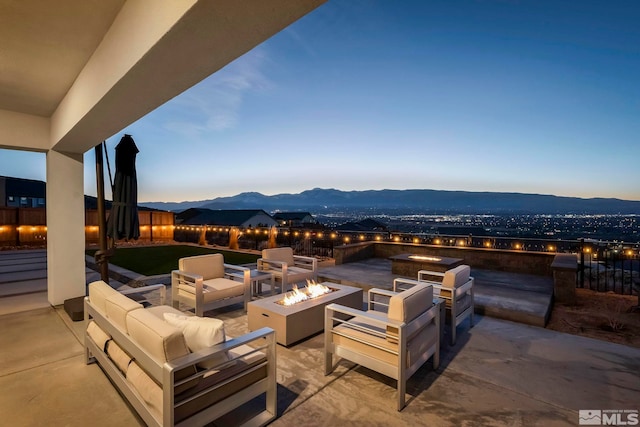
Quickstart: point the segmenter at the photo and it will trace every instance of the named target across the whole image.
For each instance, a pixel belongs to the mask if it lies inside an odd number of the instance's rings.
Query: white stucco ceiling
[[[126,0],[0,0],[0,109],[46,117],[51,116],[99,44]]]
[[[322,0],[12,0],[0,0],[0,130],[0,148],[12,148],[46,152],[51,149],[68,153],[83,153],[213,73],[326,1]]]

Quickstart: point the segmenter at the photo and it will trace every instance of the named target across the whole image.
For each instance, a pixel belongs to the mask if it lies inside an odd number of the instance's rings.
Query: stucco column
[[[85,233],[84,178],[83,155],[62,153],[50,149],[46,156],[47,179],[46,194],[47,246],[48,302],[53,305],[61,305],[67,299],[85,295]]]

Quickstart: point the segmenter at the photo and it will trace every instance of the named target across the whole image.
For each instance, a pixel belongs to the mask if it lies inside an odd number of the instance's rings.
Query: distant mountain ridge
[[[269,196],[256,192],[248,192],[229,197],[221,197],[209,200],[182,202],[158,202],[140,203],[140,205],[164,210],[179,212],[192,207],[215,209],[262,209],[266,211],[308,211],[314,213],[321,213],[344,210],[359,211],[403,211],[419,213],[453,213],[482,214],[486,213],[551,214],[640,214],[640,201],[631,201],[612,198],[583,198],[521,193],[479,192],[436,190],[424,189],[344,191],[333,189],[316,188],[295,194],[286,193]]]

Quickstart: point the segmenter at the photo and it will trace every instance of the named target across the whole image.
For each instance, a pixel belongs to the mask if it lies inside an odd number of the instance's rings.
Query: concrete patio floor
[[[556,332],[533,326],[477,315],[475,326],[470,330],[467,322],[458,327],[458,340],[455,346],[443,345],[439,370],[433,371],[429,361],[413,376],[408,385],[408,405],[401,413],[395,410],[395,382],[357,365],[341,362],[341,370],[329,377],[324,377],[320,361],[322,335],[318,335],[289,348],[278,346],[279,416],[271,425],[278,426],[390,425],[423,426],[578,426],[578,411],[582,409],[603,409],[640,410],[640,349]],[[42,306],[34,307],[32,300],[37,293],[0,298],[0,307],[9,297],[11,309],[0,314],[0,410],[3,425],[20,426],[46,425],[51,426],[106,426],[143,425],[97,365],[85,365],[82,341],[83,322],[72,322],[61,307]],[[239,307],[235,310],[206,313],[222,318],[236,334],[246,327],[246,316]],[[294,360],[305,364],[307,372],[295,373],[290,368]],[[229,425],[230,419],[225,419],[217,425]]]

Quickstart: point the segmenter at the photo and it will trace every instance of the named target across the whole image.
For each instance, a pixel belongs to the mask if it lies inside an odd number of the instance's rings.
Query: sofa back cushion
[[[91,282],[88,286],[89,299],[92,305],[98,309],[101,313],[106,314],[106,300],[109,296],[113,295],[118,292],[102,280]]]
[[[283,248],[278,248],[264,249],[262,252],[262,258],[266,260],[270,260],[284,262],[289,266],[293,266],[294,264],[293,249],[290,247],[281,247]]]
[[[127,313],[144,307],[140,304],[122,294],[103,281],[99,280],[89,284],[89,299],[92,305],[113,322],[117,326],[125,332],[127,332],[126,317]]]
[[[445,272],[445,274],[443,278],[442,285],[449,288],[456,288],[461,286],[469,280],[470,274],[470,267],[467,265],[461,265]]]
[[[194,274],[202,275],[204,280],[224,277],[225,272],[224,265],[224,255],[217,253],[219,254],[210,254],[183,258],[179,259],[179,270]]]
[[[108,318],[119,327],[126,332],[128,332],[126,318],[129,312],[143,310],[143,305],[116,291],[116,293],[108,297],[105,302],[106,312]]]
[[[161,364],[189,354],[187,345],[181,330],[175,327],[170,325],[146,310],[136,310],[128,314],[127,319],[127,326],[131,337],[143,351],[155,359]]]

